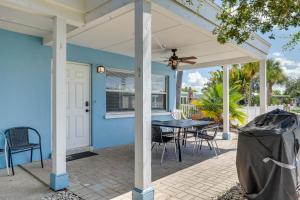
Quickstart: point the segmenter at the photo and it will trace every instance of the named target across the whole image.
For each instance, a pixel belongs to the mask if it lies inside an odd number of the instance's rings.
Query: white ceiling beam
[[[2,0],[1,2],[0,0],[0,5],[3,6],[15,9],[34,14],[38,14],[40,15],[52,17],[57,16],[63,18],[66,22],[68,24],[75,26],[82,26],[84,23],[84,14],[62,6],[60,6],[56,3],[51,3],[51,1],[37,0]]]
[[[234,59],[218,60],[210,62],[200,63],[199,63],[192,65],[183,65],[178,67],[178,69],[179,71],[184,70],[196,69],[203,68],[218,66],[228,65],[237,64],[242,64],[252,62],[258,61],[254,58],[253,58],[246,56],[247,57],[232,58]]]
[[[85,21],[86,23],[82,26],[75,29],[67,33],[67,39],[69,39],[79,34],[87,31],[92,29],[113,19],[131,11],[134,9],[134,3],[133,5],[134,0],[122,0],[124,1],[116,0],[112,0],[103,4],[89,12],[85,14]],[[51,33],[43,38],[43,44],[46,45],[51,45],[53,40],[52,35]]]

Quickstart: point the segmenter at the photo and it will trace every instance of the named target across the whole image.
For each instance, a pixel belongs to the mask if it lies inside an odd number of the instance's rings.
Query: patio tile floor
[[[161,147],[158,152],[154,149],[152,155],[152,174],[153,186],[155,190],[155,199],[163,200],[166,199],[201,199],[205,200],[212,199],[225,191],[235,185],[237,181],[237,177],[235,165],[236,147],[236,140],[228,141],[217,141],[222,152],[217,159],[212,152],[205,145],[201,152],[193,154],[192,142],[188,143],[187,148],[183,148],[183,163],[177,162],[174,152],[173,144],[168,145],[168,150],[166,154],[164,163],[160,166]],[[70,190],[77,195],[86,200],[107,199],[123,200],[127,199],[131,199],[131,191],[133,187],[134,175],[134,145],[126,145],[117,147],[101,149],[96,151],[99,155],[68,162],[67,166],[70,177]],[[51,168],[51,160],[46,160],[44,169],[40,168],[39,162],[30,163],[22,166],[27,170],[49,185],[49,175]]]

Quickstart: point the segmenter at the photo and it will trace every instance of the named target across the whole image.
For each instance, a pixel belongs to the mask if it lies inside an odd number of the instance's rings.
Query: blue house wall
[[[42,137],[43,154],[44,158],[49,158],[51,151],[51,68],[52,48],[42,45],[42,39],[38,37],[30,36],[0,29],[0,130],[3,131],[8,128],[18,126],[28,126],[36,128],[40,133]],[[134,142],[134,117],[105,119],[106,109],[105,74],[100,74],[96,73],[96,66],[101,64],[109,68],[117,68],[129,70],[134,70],[133,58],[121,55],[78,46],[72,45],[68,45],[67,50],[67,60],[75,62],[90,64],[92,68],[92,144],[93,148],[100,148],[132,143]],[[175,103],[175,72],[164,65],[153,62],[152,69],[152,74],[163,74],[169,77],[169,110],[173,110]],[[16,164],[28,162],[30,153],[21,153],[13,156]],[[156,116],[155,119],[170,119],[169,115],[164,116]],[[4,167],[4,160],[2,156],[0,159],[0,167]],[[39,159],[37,151],[34,155],[34,159]]]

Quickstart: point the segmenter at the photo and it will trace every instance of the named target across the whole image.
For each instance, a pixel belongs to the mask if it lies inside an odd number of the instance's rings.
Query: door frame
[[[66,147],[67,155],[78,153],[86,151],[93,151],[92,140],[92,113],[93,109],[92,104],[92,64],[83,63],[74,61],[67,61],[66,63],[66,67],[68,64],[72,64],[88,67],[90,71],[89,72],[89,101],[90,105],[89,120],[89,134],[88,132],[89,138],[89,145],[86,147],[82,147],[71,149],[67,149]]]

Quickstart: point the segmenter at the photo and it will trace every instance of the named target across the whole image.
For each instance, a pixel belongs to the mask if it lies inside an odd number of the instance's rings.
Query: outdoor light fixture
[[[105,73],[105,67],[102,65],[101,65],[97,67],[97,73]]]

